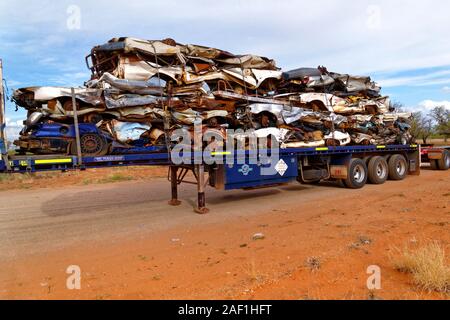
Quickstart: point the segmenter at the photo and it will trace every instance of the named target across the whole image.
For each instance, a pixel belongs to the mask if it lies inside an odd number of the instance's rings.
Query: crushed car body
[[[171,39],[159,40],[143,40],[132,38],[115,38],[105,44],[94,47],[85,60],[92,74],[83,87],[75,88],[75,99],[83,154],[96,156],[119,152],[158,152],[167,147],[169,134],[178,129],[185,129],[192,132],[194,124],[202,124],[211,132],[216,132],[219,136],[226,137],[228,129],[250,130],[258,137],[270,136],[276,138],[283,148],[293,148],[354,145],[408,143],[412,142],[409,122],[412,115],[408,113],[397,113],[392,109],[389,97],[382,96],[380,87],[368,77],[329,72],[325,67],[305,68],[284,72],[277,67],[275,60],[251,54],[237,55],[219,49],[196,45],[182,45]],[[16,90],[12,98],[18,106],[27,110],[28,116],[20,137],[15,143],[19,153],[52,153],[75,154],[74,139],[74,113],[71,88],[53,87],[33,87]],[[241,134],[233,137],[240,140],[247,136]]]

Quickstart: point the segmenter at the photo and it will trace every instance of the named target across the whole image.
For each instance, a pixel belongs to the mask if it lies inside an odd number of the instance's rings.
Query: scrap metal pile
[[[368,77],[360,77],[330,72],[325,68],[304,68],[288,72],[280,71],[274,60],[254,55],[235,55],[222,50],[194,45],[181,45],[170,39],[159,41],[151,41],[128,38],[117,38],[94,48],[86,60],[92,73],[91,79],[82,87],[75,90],[77,115],[80,123],[81,146],[83,154],[96,156],[118,153],[164,150],[169,142],[170,133],[177,129],[183,128],[192,132],[194,123],[202,123],[204,128],[226,138],[229,129],[253,130],[257,136],[274,136],[284,148],[380,144],[408,144],[413,140],[409,132],[411,113],[395,113],[391,108],[389,98],[380,95],[381,88]],[[13,98],[17,105],[28,110],[28,118],[19,140],[15,141],[20,153],[59,153],[76,154],[74,122],[74,113],[70,88],[34,87],[16,90]]]

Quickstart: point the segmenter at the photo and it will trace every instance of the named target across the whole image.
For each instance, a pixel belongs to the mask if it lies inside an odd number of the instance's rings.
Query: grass
[[[394,251],[395,256],[391,254],[391,260],[396,270],[412,275],[414,284],[420,288],[431,292],[450,293],[450,268],[446,263],[445,251],[438,242],[432,242],[424,246],[418,248],[414,250],[407,246],[402,249],[395,248]]]
[[[245,265],[244,266],[244,271],[246,275],[247,275],[251,282],[262,283],[266,277],[266,276],[257,269],[256,264],[254,260],[251,261],[251,262]]]
[[[0,174],[0,182],[7,182],[12,180],[10,179],[14,178],[10,175],[6,174]]]
[[[436,146],[445,146],[450,144],[450,140],[446,141],[445,140],[443,137],[437,136],[435,136],[428,139],[427,143],[429,144],[433,144]],[[423,141],[422,139],[418,139],[417,142],[421,144],[423,143]]]
[[[17,154],[15,150],[8,150],[8,155],[11,156],[15,156]]]
[[[25,173],[27,174],[0,174],[0,183],[5,183],[18,181],[21,182],[31,181],[36,177],[33,177],[33,175],[29,173]]]
[[[55,172],[44,172],[42,173],[6,174],[0,174],[0,190],[23,189],[31,189],[35,185],[39,185],[39,180],[44,182],[56,179],[61,176],[61,173]]]
[[[77,184],[82,185],[101,184],[114,183],[145,179],[155,177],[162,177],[161,174],[154,175],[148,168],[137,167],[135,168],[113,168],[102,170],[95,170],[95,169],[84,172],[75,172],[77,171],[62,173],[58,171],[50,172],[29,173],[21,174],[0,174],[0,190],[21,189],[28,189],[34,187],[40,187],[45,186],[47,182],[53,181],[60,186]]]
[[[102,184],[113,183],[136,180],[131,175],[127,175],[117,172],[108,175],[99,179],[85,178],[82,181],[83,186],[84,185],[99,184]]]
[[[112,183],[125,181],[129,181],[133,180],[133,177],[128,175],[124,175],[120,173],[114,173],[112,174],[111,174],[106,177],[99,180],[100,183]]]
[[[142,261],[147,261],[148,259],[146,256],[142,255],[138,255],[138,258]]]
[[[310,257],[306,260],[305,264],[307,268],[308,267],[310,271],[316,271],[320,270],[321,266],[321,262],[320,258],[316,257]]]
[[[61,173],[57,172],[43,172],[39,173],[28,173],[18,174],[20,173],[12,174],[0,174],[0,182],[11,182],[16,181],[23,182],[37,180],[43,180],[55,178],[61,176]]]

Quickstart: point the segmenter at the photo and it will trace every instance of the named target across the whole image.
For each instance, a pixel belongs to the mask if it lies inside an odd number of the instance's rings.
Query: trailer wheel
[[[443,158],[437,161],[437,166],[439,169],[444,171],[449,169],[450,167],[450,152],[447,150],[446,149],[443,153]]]
[[[438,161],[433,159],[431,160],[430,161],[431,169],[434,170],[439,170],[438,163]]]
[[[349,165],[348,170],[348,175],[347,179],[343,180],[344,184],[347,188],[354,189],[360,189],[364,187],[367,182],[368,176],[368,171],[366,163],[361,159],[352,159]]]
[[[82,155],[88,157],[103,156],[107,154],[109,150],[109,145],[106,139],[96,134],[87,134],[80,137],[81,151]],[[77,155],[77,146],[74,140],[71,145],[71,155]]]
[[[384,183],[387,181],[389,174],[389,169],[387,161],[382,157],[380,156],[375,156],[370,159],[368,165],[368,179],[370,183],[379,185]]]
[[[404,180],[406,177],[408,173],[408,165],[406,160],[405,157],[399,154],[395,154],[390,157],[389,162],[389,178],[392,180],[397,181]]]

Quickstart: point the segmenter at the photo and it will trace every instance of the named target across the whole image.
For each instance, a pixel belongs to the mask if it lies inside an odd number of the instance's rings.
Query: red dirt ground
[[[443,294],[423,291],[413,285],[411,277],[394,270],[389,257],[395,247],[424,244],[433,240],[439,241],[449,253],[450,245],[450,172],[435,172],[424,170],[421,177],[411,177],[401,182],[389,182],[383,186],[368,186],[362,190],[353,191],[331,186],[313,187],[316,192],[298,190],[296,186],[287,187],[278,194],[268,196],[265,200],[253,197],[229,205],[230,210],[255,210],[254,214],[235,214],[226,218],[214,218],[214,206],[219,206],[216,199],[211,207],[213,212],[200,218],[204,221],[199,225],[195,224],[196,215],[192,214],[191,223],[162,228],[147,235],[131,236],[112,240],[90,241],[60,249],[20,256],[0,262],[0,298],[13,299],[370,299],[449,299]],[[82,290],[66,290],[66,267],[73,263],[82,268]],[[371,292],[366,288],[367,268],[372,265],[379,265],[382,271],[382,290]],[[311,270],[306,261],[313,257],[318,263],[317,270]],[[256,241],[251,239],[255,233],[264,233],[265,239]],[[228,197],[219,195],[222,202],[227,201]],[[270,208],[266,201],[274,202]]]

